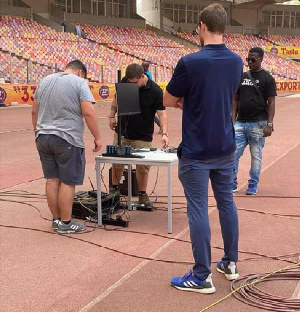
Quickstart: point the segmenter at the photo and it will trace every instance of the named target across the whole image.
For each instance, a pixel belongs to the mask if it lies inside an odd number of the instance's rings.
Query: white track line
[[[124,275],[124,276],[111,286],[104,292],[94,299],[79,311],[80,312],[87,312],[90,310],[97,304],[111,293],[117,288],[120,286],[133,275],[135,274],[143,268],[147,263],[151,261],[152,260],[144,260],[132,270],[128,273]],[[153,258],[154,258],[158,256],[159,254],[176,241],[177,240],[171,239],[170,241],[165,244],[156,251],[151,255],[148,257]],[[179,238],[183,235],[187,233],[189,229],[189,227],[187,227],[181,232],[177,235],[176,234],[175,238]],[[210,210],[209,209],[209,214],[217,209],[216,207],[215,207]]]
[[[291,298],[293,298],[300,299],[300,282],[298,282],[298,283],[293,294]]]
[[[293,298],[300,299],[300,281],[299,281],[291,298]],[[300,264],[300,257],[299,255],[298,261]]]

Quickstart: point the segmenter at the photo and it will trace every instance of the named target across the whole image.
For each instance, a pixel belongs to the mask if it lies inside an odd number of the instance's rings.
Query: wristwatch
[[[268,122],[267,125],[268,127],[272,128],[273,127],[273,123],[272,122]]]

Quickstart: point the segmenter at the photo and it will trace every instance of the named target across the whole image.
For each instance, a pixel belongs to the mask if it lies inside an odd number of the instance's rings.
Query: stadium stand
[[[266,40],[277,45],[287,46],[291,46],[300,47],[300,37],[298,36],[277,35],[262,35],[261,37]]]
[[[189,48],[170,39],[165,38],[150,30],[124,27],[85,25],[87,24],[80,24],[86,35],[86,40],[72,33],[59,32],[26,18],[7,16],[2,16],[0,20],[0,53],[1,75],[5,81],[24,83],[29,79],[30,82],[39,82],[44,76],[56,71],[63,70],[64,66],[71,60],[78,58],[87,64],[90,81],[113,83],[117,81],[117,71],[121,66],[134,62],[140,63],[143,59],[151,62],[150,69],[155,75],[155,81],[168,81],[179,58],[188,53],[199,51],[199,43],[191,33],[183,32],[176,34],[182,38],[194,44],[196,48]],[[224,40],[227,46],[245,59],[248,51],[253,45],[262,47],[269,45],[271,41],[279,44],[299,46],[299,38],[288,36],[259,36],[236,34],[225,34]],[[271,53],[266,52],[263,67],[272,73],[276,79],[300,79],[300,64]],[[30,71],[29,78],[26,72]]]

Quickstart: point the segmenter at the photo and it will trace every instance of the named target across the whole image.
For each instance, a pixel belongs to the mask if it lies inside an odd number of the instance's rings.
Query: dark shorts
[[[69,185],[82,185],[84,180],[85,166],[86,163],[84,149],[72,145],[65,140],[56,135],[50,134],[40,134],[36,140],[36,144],[39,154],[41,162],[44,175],[45,179],[57,178],[63,183]]]

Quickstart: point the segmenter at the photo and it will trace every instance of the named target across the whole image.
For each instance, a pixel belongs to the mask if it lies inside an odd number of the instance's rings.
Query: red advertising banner
[[[32,104],[34,100],[34,94],[38,84],[0,84],[0,104],[4,104],[10,107],[11,103],[24,104]],[[115,84],[90,83],[89,86],[94,97],[96,101],[112,101],[115,91]],[[300,92],[300,80],[280,80],[276,82],[278,92]],[[163,83],[158,83],[161,88],[165,90],[167,83],[161,82]]]

